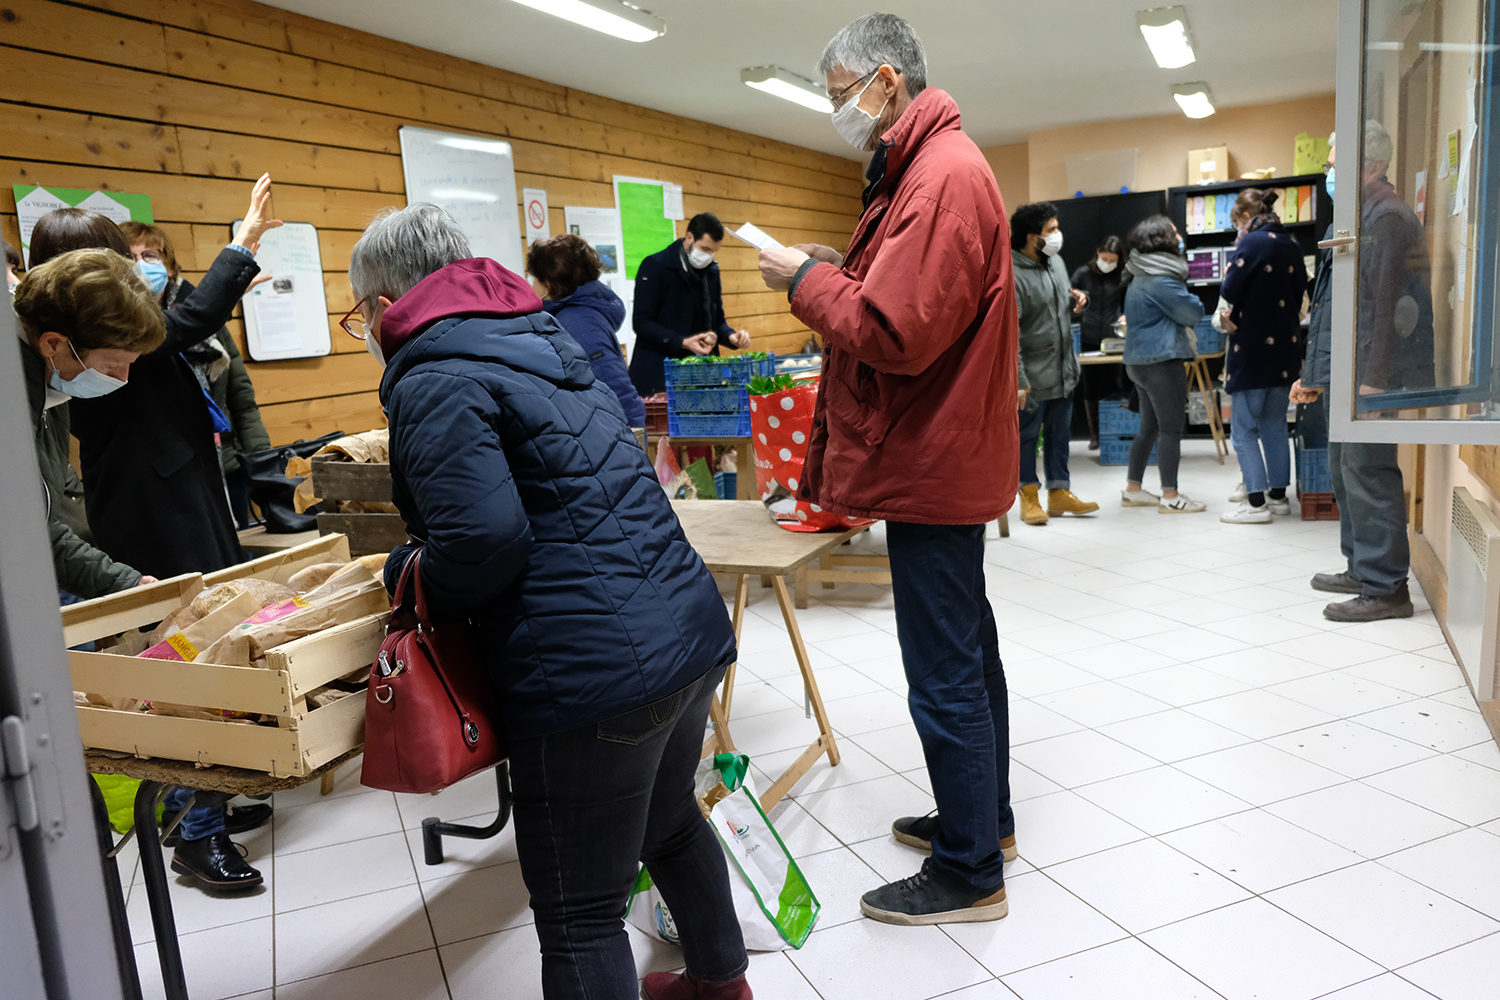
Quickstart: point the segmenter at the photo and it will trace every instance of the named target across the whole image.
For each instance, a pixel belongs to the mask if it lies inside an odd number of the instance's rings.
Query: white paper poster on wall
[[[515,180],[513,151],[510,143],[500,140],[402,125],[399,132],[408,205],[427,201],[440,206],[452,215],[464,231],[475,256],[488,256],[520,275],[524,272],[522,223]]]
[[[315,227],[307,223],[287,223],[263,234],[256,257],[262,274],[269,274],[272,280],[255,285],[242,299],[247,346],[251,360],[262,361],[324,356],[331,353],[330,327],[318,236]],[[242,219],[233,222],[231,231],[237,235]]]
[[[566,206],[564,210],[566,231],[582,238],[594,248],[601,261],[601,281],[613,290],[625,302],[626,316],[616,337],[627,346],[627,357],[633,346],[635,339],[631,317],[633,306],[633,283],[625,280],[620,258],[620,231],[618,210],[611,208]]]
[[[550,228],[547,195],[545,189],[524,188],[522,192],[522,208],[528,246],[538,240],[550,237]]]

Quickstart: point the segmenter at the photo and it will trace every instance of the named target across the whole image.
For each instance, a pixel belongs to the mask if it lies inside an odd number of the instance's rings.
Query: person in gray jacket
[[[1384,175],[1394,154],[1391,138],[1382,126],[1370,120],[1364,128],[1364,161],[1357,181],[1363,185],[1361,233],[1371,252],[1361,245],[1356,369],[1362,391],[1432,384],[1431,329],[1431,305],[1425,297],[1426,249],[1414,211],[1395,195]],[[1409,592],[1410,557],[1403,476],[1394,443],[1329,442],[1329,472],[1340,515],[1341,546],[1347,567],[1340,572],[1315,574],[1310,585],[1317,591],[1353,595],[1352,599],[1329,604],[1322,614],[1331,621],[1358,622],[1407,617],[1415,613]],[[1301,379],[1292,386],[1291,402],[1314,403],[1329,386],[1332,327],[1332,253],[1324,249],[1319,255],[1311,303],[1306,355]],[[1415,327],[1403,334],[1395,324],[1382,321],[1381,301],[1390,290],[1416,290]],[[1333,197],[1335,156],[1331,136],[1326,190]]]
[[[1011,217],[1011,236],[1019,323],[1020,360],[1019,391],[1021,518],[1026,524],[1045,525],[1051,516],[1091,514],[1099,509],[1098,504],[1081,500],[1071,492],[1068,461],[1073,409],[1072,394],[1080,378],[1080,367],[1072,346],[1071,315],[1082,311],[1088,302],[1085,293],[1071,287],[1069,275],[1059,254],[1063,241],[1055,204],[1044,202],[1020,206]],[[1042,437],[1048,496],[1045,508],[1041,504],[1036,459],[1038,436]]]

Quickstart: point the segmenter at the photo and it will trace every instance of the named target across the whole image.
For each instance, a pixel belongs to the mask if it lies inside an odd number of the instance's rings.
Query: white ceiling
[[[1218,107],[1264,103],[1333,92],[1337,0],[1184,0],[1198,61],[1177,71],[1157,68],[1135,24],[1135,12],[1166,0],[887,0],[882,6],[914,24],[928,52],[928,83],[951,92],[962,109],[966,129],[981,146],[1023,142],[1031,131],[1072,124],[1179,113],[1168,89],[1171,83],[1206,80]],[[828,117],[741,85],[739,69],[771,63],[810,77],[825,44],[842,25],[873,8],[867,0],[639,0],[669,25],[666,35],[644,44],[621,41],[507,0],[271,0],[275,6],[592,93],[852,158],[858,157],[833,131]]]

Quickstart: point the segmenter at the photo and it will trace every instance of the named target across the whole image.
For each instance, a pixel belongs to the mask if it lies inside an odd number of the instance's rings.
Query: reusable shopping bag
[[[774,951],[803,946],[822,908],[789,851],[760,807],[749,768],[749,756],[724,753],[699,768],[700,805],[716,833],[728,860],[732,898],[748,951]],[[675,921],[644,865],[632,891],[628,920],[643,931],[670,943],[680,943]]]
[[[780,527],[790,531],[809,532],[844,529],[875,523],[869,519],[838,515],[798,496],[812,425],[818,390],[817,381],[802,381],[789,389],[765,395],[750,395],[751,424],[758,494],[767,505]]]

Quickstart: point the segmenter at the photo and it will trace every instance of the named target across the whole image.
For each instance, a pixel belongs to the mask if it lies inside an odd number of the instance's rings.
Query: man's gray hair
[[[403,209],[389,209],[376,216],[352,250],[349,278],[357,299],[384,296],[393,300],[403,295],[427,276],[453,263],[473,256],[466,236],[453,217],[438,205],[417,202]]]
[[[818,65],[817,74],[822,78],[839,66],[861,78],[870,75],[884,63],[903,75],[909,98],[914,98],[927,86],[925,51],[918,35],[908,22],[894,14],[874,13],[859,18],[842,28],[826,46]]]
[[[1363,135],[1364,145],[1363,155],[1365,163],[1381,161],[1389,166],[1393,161],[1393,142],[1388,132],[1378,121],[1371,119],[1366,121]]]

